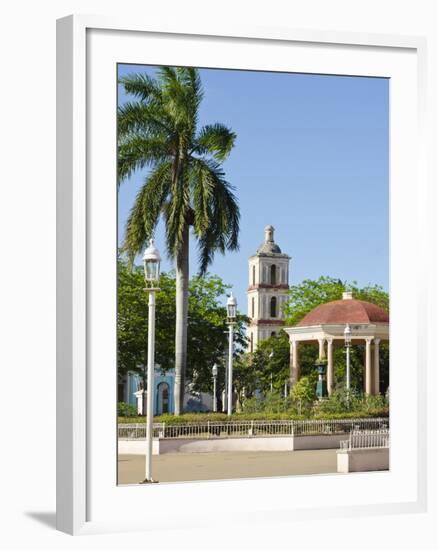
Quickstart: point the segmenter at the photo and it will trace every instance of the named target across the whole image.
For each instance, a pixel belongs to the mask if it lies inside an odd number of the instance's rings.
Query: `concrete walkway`
[[[311,450],[288,452],[234,452],[212,453],[178,453],[153,456],[152,477],[161,482],[190,481],[245,478],[267,477],[329,473],[335,473],[337,469],[336,450]],[[144,479],[145,459],[140,455],[119,455],[118,464],[118,484],[125,484],[139,483]]]

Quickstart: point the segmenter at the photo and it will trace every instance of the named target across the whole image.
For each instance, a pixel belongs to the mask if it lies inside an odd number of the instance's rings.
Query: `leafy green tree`
[[[254,394],[259,388],[260,383],[258,376],[258,372],[253,362],[253,357],[247,353],[239,354],[233,364],[233,389],[237,396],[237,403],[236,410],[240,411],[245,400],[252,398]]]
[[[284,312],[286,324],[291,325],[296,325],[306,314],[319,305],[332,301],[342,299],[342,293],[346,291],[352,291],[355,299],[367,301],[376,304],[389,312],[389,295],[381,286],[375,285],[369,285],[361,288],[357,286],[357,282],[347,283],[335,278],[326,276],[322,276],[315,280],[306,279],[299,284],[291,287],[289,293],[289,298],[284,308]]]
[[[124,375],[127,371],[144,373],[147,357],[148,296],[144,290],[145,286],[143,268],[136,266],[132,269],[124,261],[118,261],[118,312],[117,321],[118,343],[118,369],[119,375]],[[166,368],[173,367],[174,361],[174,329],[175,307],[175,282],[174,278],[163,272],[160,277],[160,286],[161,292],[157,293],[156,300],[158,313],[156,317],[156,362]]]
[[[224,305],[224,296],[229,287],[218,277],[207,273],[204,277],[193,277],[189,284],[190,297],[189,302],[188,321],[190,329],[188,340],[188,363],[187,376],[192,382],[194,391],[211,391],[212,381],[211,368],[215,362],[220,364],[228,347],[228,337],[226,331],[226,309]],[[148,297],[144,289],[144,278],[142,266],[130,267],[125,261],[118,261],[118,375],[123,375],[128,371],[138,372],[144,375],[147,355],[148,304]],[[160,291],[156,296],[156,361],[164,370],[174,368],[175,350],[175,302],[176,286],[174,273],[162,273],[160,277]],[[244,329],[246,317],[239,314],[235,331],[236,349],[243,348],[246,344]],[[224,369],[220,369],[219,386],[224,387]]]
[[[226,180],[221,164],[228,156],[234,145],[236,134],[222,124],[214,123],[198,129],[199,108],[203,97],[202,86],[198,71],[193,68],[160,67],[156,78],[141,74],[132,74],[120,80],[126,92],[136,99],[125,104],[118,110],[118,175],[120,183],[138,169],[149,168],[144,184],[138,194],[127,221],[123,248],[132,261],[151,237],[160,219],[164,219],[168,255],[175,261],[176,278],[175,361],[175,414],[181,414],[187,362],[187,325],[189,310],[189,246],[190,228],[198,244],[200,261],[200,273],[204,275],[216,252],[238,249],[239,208],[231,186]]]
[[[191,279],[189,284],[188,349],[187,375],[192,382],[194,391],[212,392],[212,368],[214,363],[220,364],[228,354],[228,335],[226,321],[227,315],[224,296],[231,286],[225,284],[218,276],[207,274],[202,277],[196,276]],[[238,313],[234,334],[236,356],[247,343],[244,328],[248,318]],[[225,368],[219,369],[218,384],[218,393],[225,383]]]
[[[309,408],[313,403],[316,399],[316,385],[314,380],[313,382],[309,376],[303,376],[293,387],[291,392],[291,396],[293,400],[299,404],[299,412],[301,415],[301,407]]]
[[[273,392],[282,393],[285,382],[289,380],[290,362],[290,348],[289,339],[287,335],[283,330],[277,336],[273,336],[259,343],[256,350],[252,355],[252,362],[254,370],[257,372],[257,378],[259,382],[259,390],[266,394],[271,392],[271,382]]]

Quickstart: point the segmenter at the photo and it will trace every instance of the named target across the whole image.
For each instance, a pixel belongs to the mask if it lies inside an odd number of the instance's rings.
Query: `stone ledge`
[[[389,470],[389,448],[373,448],[369,449],[363,449],[341,450],[337,451],[337,469],[338,473],[360,472],[371,471]]]
[[[153,443],[153,455],[182,452],[183,453],[233,452],[240,451],[244,452],[253,451],[287,451],[333,449],[339,449],[340,441],[345,439],[345,434],[315,435],[254,437],[202,438],[155,439]],[[120,439],[118,443],[118,454],[145,454],[146,450],[145,440],[124,440]]]

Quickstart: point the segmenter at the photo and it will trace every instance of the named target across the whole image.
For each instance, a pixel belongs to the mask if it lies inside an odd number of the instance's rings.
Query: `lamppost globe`
[[[212,368],[213,382],[213,412],[217,412],[217,383],[218,367],[216,363],[215,363]]]
[[[347,324],[344,330],[344,337],[346,347],[351,345],[351,329],[349,324]]]
[[[217,377],[218,373],[218,367],[216,363],[215,363],[212,368],[212,373],[213,377]]]
[[[233,294],[231,293],[227,301],[227,312],[228,322],[234,322],[236,318],[237,314],[237,301]]]
[[[159,282],[160,272],[160,266],[161,258],[158,250],[155,246],[153,239],[150,239],[149,244],[144,253],[143,257],[144,273],[146,282],[156,284]]]

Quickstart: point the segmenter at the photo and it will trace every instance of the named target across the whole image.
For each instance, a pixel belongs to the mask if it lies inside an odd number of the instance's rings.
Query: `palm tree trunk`
[[[186,225],[180,250],[176,259],[176,321],[175,344],[175,382],[174,391],[175,415],[180,415],[183,409],[183,405],[185,384],[185,375],[187,359],[187,335],[188,313],[188,293],[189,271],[189,226]]]

